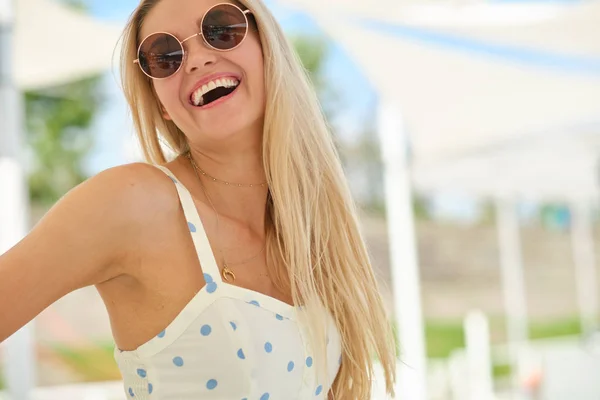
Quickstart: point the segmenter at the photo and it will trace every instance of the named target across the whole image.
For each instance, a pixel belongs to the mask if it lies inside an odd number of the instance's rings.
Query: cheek
[[[258,39],[252,38],[252,45],[247,55],[246,55],[248,62],[249,71],[253,76],[255,90],[260,90],[263,95],[265,90],[264,67],[264,60],[262,50],[260,43]]]
[[[162,106],[163,110],[170,114],[176,109],[177,104],[180,104],[179,93],[177,89],[178,85],[175,81],[175,76],[171,79],[162,80],[154,82],[154,89],[157,97],[159,101]]]

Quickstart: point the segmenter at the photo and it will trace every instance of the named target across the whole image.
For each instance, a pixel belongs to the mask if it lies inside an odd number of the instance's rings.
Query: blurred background
[[[600,183],[600,0],[423,0],[419,1],[305,0],[265,0],[290,37],[312,79],[337,142],[351,188],[360,207],[362,226],[398,339],[400,380],[398,386],[400,400],[490,400],[495,399],[600,400],[599,278],[596,251],[599,235],[598,191]],[[61,196],[87,178],[109,167],[142,160],[118,81],[118,37],[137,0],[0,0],[0,121],[0,252],[5,251],[33,226]],[[0,399],[78,399],[93,400],[124,399],[107,314],[94,288],[85,288],[61,299],[15,336],[0,345]],[[378,375],[374,381],[374,400],[385,399]]]

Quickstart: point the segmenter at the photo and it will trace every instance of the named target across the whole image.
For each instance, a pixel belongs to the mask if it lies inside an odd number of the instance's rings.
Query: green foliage
[[[100,104],[101,99],[98,88],[100,77],[94,77],[41,91],[34,91],[25,93],[27,142],[33,154],[32,168],[29,177],[30,197],[33,202],[48,205],[55,202],[70,189],[86,179],[82,165],[84,159],[93,145],[93,139],[88,129],[91,124]]]
[[[291,41],[316,90],[319,92],[328,91],[324,73],[324,69],[325,61],[328,49],[326,43],[323,38],[316,36],[310,36],[301,35],[291,37]]]
[[[325,69],[329,48],[324,38],[320,36],[295,35],[290,38],[290,39],[315,89],[320,100],[323,111],[330,124],[336,112],[340,108],[339,95],[333,86],[327,81],[326,76]]]

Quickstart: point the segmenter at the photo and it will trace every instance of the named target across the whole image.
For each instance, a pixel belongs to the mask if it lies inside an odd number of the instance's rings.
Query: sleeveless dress
[[[125,392],[128,399],[179,400],[294,400],[325,399],[341,365],[341,337],[330,314],[326,335],[327,347],[325,355],[314,355],[305,327],[299,320],[302,309],[255,291],[225,283],[222,279],[204,228],[190,193],[165,166],[156,166],[170,177],[175,184],[204,276],[206,284],[189,302],[162,332],[133,351],[122,351],[116,348],[114,354],[123,378]],[[327,357],[327,379],[320,382],[316,366],[317,357]]]

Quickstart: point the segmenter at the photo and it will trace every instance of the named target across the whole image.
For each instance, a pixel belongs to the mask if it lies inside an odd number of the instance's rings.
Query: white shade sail
[[[81,13],[55,1],[47,0],[16,0],[16,21],[13,47],[14,51],[13,68],[17,85],[21,90],[36,89],[57,85],[106,71],[112,64],[114,51],[123,27],[100,22],[85,14]]]
[[[372,2],[354,1],[286,0],[311,14],[329,35],[340,44],[357,63],[382,97],[392,99],[398,104],[409,133],[413,153],[419,161],[428,162],[532,134],[561,131],[571,133],[581,124],[600,124],[600,12],[600,1],[544,4],[510,3],[402,3],[383,0],[374,7]]]

